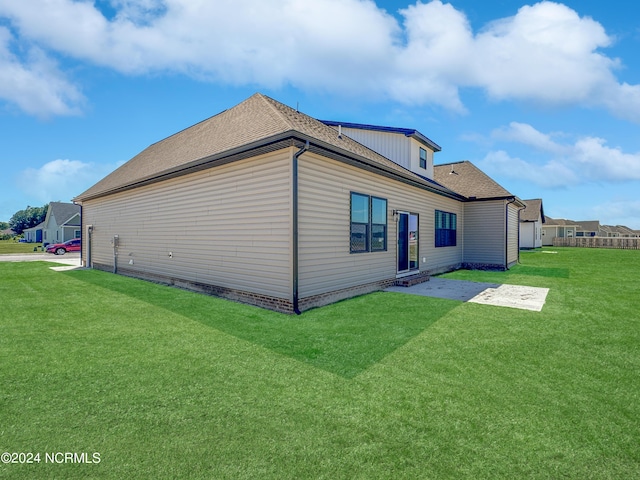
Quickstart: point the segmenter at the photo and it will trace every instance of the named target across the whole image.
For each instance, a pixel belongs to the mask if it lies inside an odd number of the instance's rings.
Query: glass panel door
[[[399,213],[398,222],[398,248],[397,252],[398,258],[398,274],[409,270],[409,214],[405,213]]]
[[[398,212],[398,219],[397,232],[398,236],[397,263],[397,273],[405,273],[410,271],[419,269],[418,232],[418,215],[405,212]]]

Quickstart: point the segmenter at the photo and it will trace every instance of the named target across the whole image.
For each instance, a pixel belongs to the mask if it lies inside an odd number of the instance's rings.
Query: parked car
[[[62,255],[67,252],[80,251],[81,249],[81,239],[77,238],[63,243],[59,243],[49,244],[46,247],[46,253],[53,253],[57,255]]]

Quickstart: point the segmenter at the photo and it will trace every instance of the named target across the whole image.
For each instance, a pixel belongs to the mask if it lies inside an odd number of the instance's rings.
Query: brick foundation
[[[504,271],[508,269],[501,265],[492,264],[476,263],[463,263],[461,268],[469,270],[475,270],[498,271]]]
[[[192,291],[206,294],[283,313],[294,314],[293,303],[288,299],[275,297],[219,286],[148,273],[122,267],[118,269],[118,274]],[[395,283],[396,278],[384,280],[334,291],[299,299],[299,310],[303,311],[337,302],[341,300],[385,289]],[[93,268],[110,272],[114,271],[112,265],[98,264],[94,263]]]
[[[302,311],[334,303],[341,300],[382,290],[390,286],[394,285],[396,278],[392,278],[371,283],[325,293],[299,299],[299,309]]]
[[[413,275],[405,276],[406,277],[397,278],[394,283],[395,286],[409,287],[414,285],[428,281],[430,279],[430,275],[426,272],[421,272]]]

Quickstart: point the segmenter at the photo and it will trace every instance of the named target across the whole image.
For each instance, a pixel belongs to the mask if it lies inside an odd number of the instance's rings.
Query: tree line
[[[48,204],[41,207],[35,207],[27,206],[27,208],[19,211],[14,214],[8,222],[0,222],[0,224],[7,224],[7,228],[12,229],[15,234],[20,235],[24,232],[24,230],[35,226],[43,222],[46,216],[48,208]],[[5,228],[0,229],[0,230],[4,230]]]

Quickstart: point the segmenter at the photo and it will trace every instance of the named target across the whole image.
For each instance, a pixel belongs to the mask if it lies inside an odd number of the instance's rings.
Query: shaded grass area
[[[522,264],[508,272],[453,272],[450,278],[547,287],[551,289],[542,313],[388,293],[364,296],[292,317],[101,272],[52,273],[43,263],[0,264],[0,451],[54,451],[101,452],[101,463],[81,465],[0,465],[0,478],[511,478],[640,478],[640,384],[638,252],[554,249],[558,254],[523,253]]]
[[[38,252],[42,252],[42,243],[22,243],[12,240],[0,240],[0,255],[5,254],[35,253],[34,248],[38,248]]]
[[[98,271],[84,270],[65,273],[75,280],[86,282],[94,288],[106,289],[160,309],[167,310],[221,331],[342,376],[351,378],[376,363],[459,304],[448,300],[434,300],[428,311],[424,311],[424,302],[418,298],[380,292],[352,299],[307,312],[301,316],[287,315],[161,285],[107,274]],[[399,318],[398,311],[403,311],[403,315]]]

